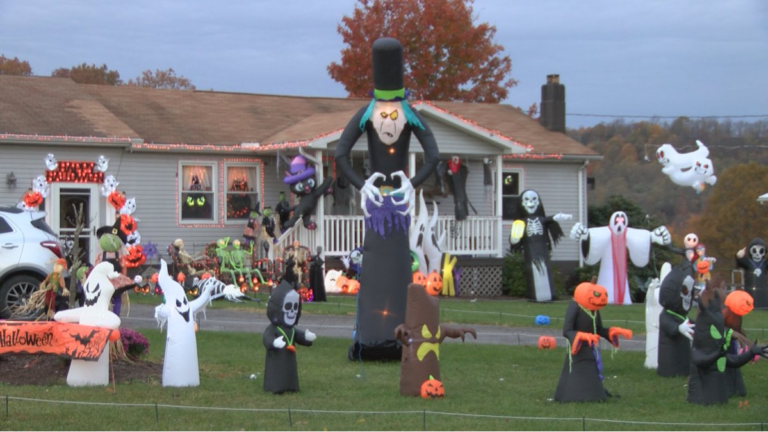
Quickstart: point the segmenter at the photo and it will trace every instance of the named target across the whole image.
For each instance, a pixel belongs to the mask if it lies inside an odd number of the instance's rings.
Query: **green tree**
[[[518,83],[508,76],[511,70],[511,59],[503,54],[503,47],[493,41],[496,31],[495,27],[485,23],[475,23],[471,0],[359,0],[352,16],[344,16],[338,30],[347,46],[341,51],[341,63],[332,62],[328,67],[329,76],[343,85],[351,97],[367,97],[373,86],[371,52],[373,42],[380,37],[393,37],[401,42],[404,50],[405,84],[415,99],[497,103],[507,98],[509,89]]]
[[[22,61],[15,57],[12,59],[8,58],[3,55],[0,55],[0,75],[28,76],[32,76],[32,69],[30,65],[27,61]]]
[[[106,64],[100,66],[83,64],[69,68],[61,68],[55,69],[50,76],[64,78],[69,78],[77,83],[82,84],[112,85],[114,86],[123,84],[119,72],[113,70],[109,70]]]
[[[150,70],[144,70],[140,76],[134,79],[129,80],[126,84],[130,86],[148,87],[158,89],[189,90],[194,90],[196,89],[189,79],[182,76],[177,76],[174,69],[170,68],[166,70],[157,69],[154,73]]]

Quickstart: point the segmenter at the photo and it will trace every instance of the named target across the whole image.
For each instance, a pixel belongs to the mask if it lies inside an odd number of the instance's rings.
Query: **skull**
[[[697,235],[693,233],[690,233],[685,236],[684,240],[685,248],[688,249],[695,249],[698,244],[699,244],[699,240]]]
[[[749,251],[752,259],[755,262],[759,262],[763,260],[765,256],[766,252],[766,247],[762,245],[756,244],[751,246]]]
[[[299,309],[299,294],[295,290],[291,290],[285,297],[283,301],[283,320],[284,324],[288,326],[292,326],[295,324]]]
[[[628,225],[628,218],[625,212],[619,211],[612,214],[609,222],[609,226],[612,232],[617,235],[621,235],[625,232]]]
[[[523,192],[522,199],[523,200],[522,204],[527,213],[534,214],[538,210],[540,203],[539,196],[537,192],[530,190]]]

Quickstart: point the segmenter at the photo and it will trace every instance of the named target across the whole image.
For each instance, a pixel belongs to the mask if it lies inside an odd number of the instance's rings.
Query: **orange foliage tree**
[[[143,71],[141,76],[130,80],[125,84],[132,86],[146,87],[158,89],[189,90],[195,90],[195,87],[188,78],[181,76],[177,76],[173,68],[165,70],[158,69],[154,72],[147,70]]]
[[[27,61],[22,61],[15,57],[12,59],[8,58],[3,55],[0,55],[0,75],[30,76],[32,75],[32,69],[30,65]]]
[[[359,0],[352,16],[344,16],[338,30],[347,46],[341,51],[341,63],[332,62],[328,67],[329,74],[334,80],[343,84],[351,97],[368,97],[373,85],[371,57],[373,41],[381,37],[393,37],[400,41],[404,48],[405,83],[413,98],[418,99],[497,103],[507,98],[508,90],[518,83],[508,76],[511,70],[511,59],[503,54],[503,46],[492,42],[497,29],[486,23],[474,23],[472,0]]]
[[[124,84],[120,78],[119,72],[113,70],[109,70],[105,63],[101,66],[83,64],[69,68],[59,68],[54,70],[51,75],[54,77],[69,78],[78,83],[83,84],[116,85]]]

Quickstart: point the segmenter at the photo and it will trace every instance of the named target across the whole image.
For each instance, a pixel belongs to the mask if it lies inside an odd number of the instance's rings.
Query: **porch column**
[[[325,220],[325,199],[322,195],[318,202],[316,211],[317,223],[317,228],[315,232],[315,242],[316,246],[322,246],[323,250],[322,259],[325,255],[325,246],[324,242],[325,226],[324,222]],[[315,158],[320,162],[320,166],[316,173],[317,177],[316,181],[318,185],[323,183],[324,179],[324,171],[323,154],[322,150],[315,150]],[[316,250],[311,250],[311,254],[316,254]]]
[[[503,172],[502,155],[496,155],[496,173],[495,177],[496,195],[496,214],[497,218],[496,225],[498,243],[497,246],[497,257],[503,257],[503,245],[505,239],[502,238],[503,234],[503,211],[502,182]]]

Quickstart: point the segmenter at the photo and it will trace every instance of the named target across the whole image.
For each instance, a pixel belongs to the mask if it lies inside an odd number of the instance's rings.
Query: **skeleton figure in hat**
[[[766,255],[766,243],[760,238],[755,238],[750,242],[749,246],[738,251],[736,255],[736,266],[744,270],[744,288],[754,299],[754,308],[768,308],[768,258]]]
[[[374,85],[373,98],[369,104],[358,111],[347,125],[338,142],[335,157],[337,167],[345,178],[360,191],[362,209],[365,215],[366,229],[364,256],[366,267],[360,278],[361,287],[358,300],[358,319],[354,343],[349,352],[349,358],[396,359],[401,357],[400,343],[393,338],[395,327],[404,321],[407,289],[412,279],[408,233],[411,209],[415,203],[414,187],[421,185],[434,171],[439,160],[439,153],[436,141],[427,123],[408,103],[403,78],[402,44],[393,38],[382,38],[375,41],[372,48]],[[353,167],[350,160],[352,148],[363,134],[366,134],[372,174],[365,180]],[[411,135],[416,136],[423,149],[424,162],[412,179],[404,173],[408,162]]]

